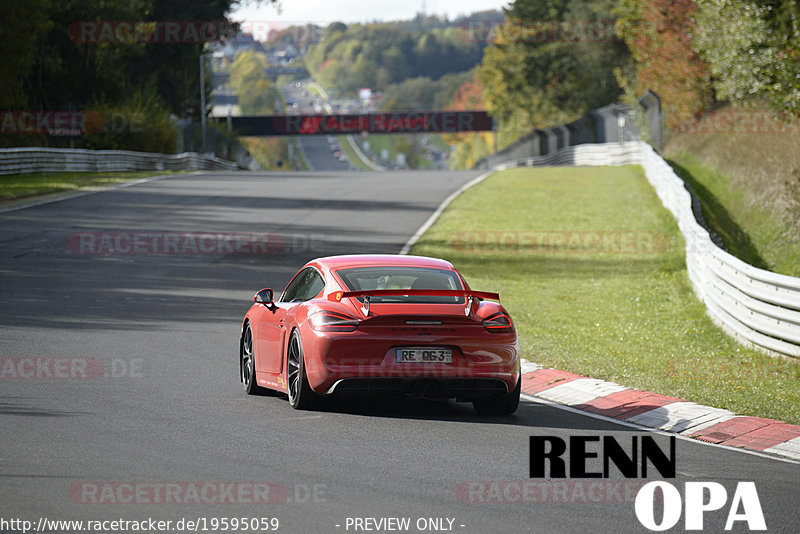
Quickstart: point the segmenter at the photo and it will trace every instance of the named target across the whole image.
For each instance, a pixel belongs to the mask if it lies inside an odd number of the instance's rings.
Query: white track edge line
[[[483,181],[495,172],[495,170],[491,170],[482,174],[463,185],[444,200],[437,208],[434,212],[417,230],[408,240],[399,252],[402,255],[407,255],[411,249],[425,232],[432,226],[451,202],[471,187],[478,184]]]
[[[521,397],[533,402],[535,402],[578,414],[587,416],[607,422],[616,423],[643,431],[648,432],[655,433],[666,436],[673,436],[684,441],[706,445],[757,456],[763,458],[780,461],[791,464],[800,465],[800,461],[777,455],[777,453],[768,454],[760,451],[757,451],[707,442],[679,434],[641,425],[591,412],[585,411],[566,405],[561,404],[542,398],[523,393]]]

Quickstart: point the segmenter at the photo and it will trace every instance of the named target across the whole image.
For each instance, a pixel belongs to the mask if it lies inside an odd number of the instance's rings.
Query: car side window
[[[307,289],[301,300],[304,301],[310,300],[320,293],[324,287],[324,281],[321,275],[317,271],[312,269],[312,273],[310,282],[307,286]]]
[[[310,299],[316,296],[324,287],[324,282],[320,274],[313,267],[308,267],[299,273],[290,283],[284,292],[281,302],[302,302]]]
[[[310,271],[314,270],[310,268],[307,268],[299,273],[288,285],[281,298],[281,302],[291,302],[297,299],[297,296],[303,291],[303,287]]]

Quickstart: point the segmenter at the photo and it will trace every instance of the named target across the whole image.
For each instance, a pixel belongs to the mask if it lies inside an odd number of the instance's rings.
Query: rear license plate
[[[452,349],[426,348],[401,348],[396,350],[396,363],[452,363]]]

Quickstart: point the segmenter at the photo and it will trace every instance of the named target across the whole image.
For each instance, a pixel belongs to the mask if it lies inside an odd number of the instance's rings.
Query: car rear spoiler
[[[349,291],[339,291],[333,292],[328,295],[328,299],[335,302],[339,302],[344,298],[365,298],[362,310],[365,315],[369,316],[370,297],[395,296],[442,296],[463,297],[467,299],[466,316],[470,313],[474,300],[486,299],[500,301],[499,294],[495,292],[490,292],[467,290],[411,289],[377,289],[373,290]]]

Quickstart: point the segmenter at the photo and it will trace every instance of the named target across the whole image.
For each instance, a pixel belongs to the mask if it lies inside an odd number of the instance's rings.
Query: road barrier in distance
[[[133,171],[222,170],[235,170],[239,168],[236,163],[199,153],[189,152],[174,155],[118,150],[97,150],[30,147],[0,149],[0,174],[21,174],[55,172],[110,172]]]

